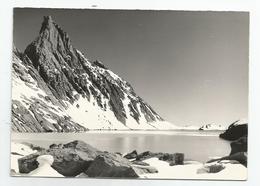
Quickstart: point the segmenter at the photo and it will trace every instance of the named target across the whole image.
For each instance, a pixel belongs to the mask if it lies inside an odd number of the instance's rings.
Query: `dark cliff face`
[[[247,137],[248,135],[248,123],[245,123],[237,125],[236,123],[240,121],[239,120],[235,122],[230,125],[227,130],[220,134],[220,138],[224,138],[223,139],[232,141],[237,140],[242,137]]]
[[[13,63],[14,73],[19,74],[18,71],[23,71],[19,66],[21,62],[23,67],[24,67],[31,77],[36,82],[38,87],[46,93],[52,104],[65,109],[69,106],[64,103],[68,102],[72,104],[76,103],[80,96],[87,99],[94,98],[100,108],[104,111],[111,110],[117,120],[126,126],[126,121],[132,117],[139,125],[141,116],[145,117],[145,122],[150,122],[163,121],[163,119],[146,103],[138,96],[135,93],[130,84],[112,72],[100,61],[89,62],[84,55],[72,46],[71,41],[67,33],[62,30],[52,19],[50,16],[45,17],[40,30],[39,36],[30,44],[27,47],[23,54],[14,47],[14,58],[20,59]],[[42,131],[39,129],[35,129],[35,131]],[[18,79],[22,77],[18,75]],[[14,94],[16,93],[14,88]],[[36,121],[31,121],[32,123]]]
[[[235,160],[247,167],[247,163],[248,139],[248,123],[246,122],[241,122],[238,120],[237,120],[230,125],[227,130],[220,134],[219,137],[226,140],[232,141],[230,144],[231,148],[231,152],[230,152],[229,156],[227,156],[220,159],[222,159]]]
[[[57,99],[68,99],[73,100],[72,91],[75,89],[82,93],[81,87],[75,79],[79,79],[76,76],[84,71],[79,59],[76,51],[70,43],[70,40],[67,34],[61,30],[61,28],[53,22],[51,17],[44,17],[44,21],[43,21],[39,36],[27,47],[24,53],[28,56],[39,73],[43,79],[52,91]]]

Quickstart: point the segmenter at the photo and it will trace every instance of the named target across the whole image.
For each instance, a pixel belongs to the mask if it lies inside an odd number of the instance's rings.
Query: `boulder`
[[[243,124],[238,124],[240,125],[235,124],[239,121],[235,121],[237,122],[232,123],[224,133],[220,134],[220,138],[222,138],[226,140],[231,140],[229,141],[237,140],[242,137],[245,136],[247,136],[248,132],[248,125],[247,123]]]
[[[159,160],[168,161],[173,161],[174,159],[174,154],[165,153],[163,154],[159,157]]]
[[[136,150],[133,151],[125,155],[124,158],[129,159],[133,159],[137,157],[137,155],[138,155]]]
[[[174,161],[176,165],[183,165],[184,163],[184,153],[175,153],[174,156]]]
[[[60,145],[51,145],[51,148],[45,151],[40,152],[23,157],[18,160],[19,168],[19,172],[22,173],[28,173],[37,168],[38,164],[36,160],[39,155],[52,155],[54,159],[52,166],[56,171],[65,176],[66,176],[70,177],[75,176],[81,173],[87,169],[91,163],[101,151],[98,150],[82,141],[73,141],[62,146]]]
[[[104,153],[97,156],[86,171],[84,172],[90,177],[112,177],[131,178],[135,178],[139,177],[135,170],[134,169],[131,165],[131,162],[126,159],[122,158],[120,155],[107,153]]]
[[[217,164],[206,165],[199,169],[197,171],[198,174],[209,173],[217,173],[223,170],[224,168],[225,170],[225,166],[219,163],[215,163]]]
[[[41,151],[43,152],[39,152],[32,154],[28,155],[19,159],[18,160],[19,173],[24,173],[28,174],[29,173],[37,168],[38,168],[39,163],[37,161],[37,157],[38,157],[43,154],[47,154],[46,151]]]
[[[171,166],[176,165],[183,165],[184,163],[184,153],[175,153],[173,154],[165,153],[159,157],[159,160],[161,160],[169,162],[170,167]]]
[[[216,164],[208,166],[209,170],[209,173],[217,173],[224,169],[226,167],[224,165],[220,164]]]
[[[136,158],[136,160],[140,161],[154,157],[158,156],[158,153],[154,153],[150,151],[146,151],[142,153],[137,155]]]
[[[160,160],[164,161],[169,162],[171,166],[176,165],[183,165],[184,163],[184,154],[182,153],[176,153],[172,154],[168,153],[161,153],[163,152],[155,153],[150,151],[146,151],[142,153],[137,155],[136,160],[136,161],[140,161],[148,159],[153,157],[157,157]]]
[[[64,176],[60,174],[55,170],[51,166],[54,160],[53,156],[49,155],[40,155],[42,156],[38,156],[36,160],[39,164],[37,168],[29,173],[28,176],[45,177],[62,177]]]

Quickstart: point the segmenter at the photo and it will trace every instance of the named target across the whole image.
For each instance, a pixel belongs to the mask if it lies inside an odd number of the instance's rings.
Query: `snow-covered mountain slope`
[[[13,53],[12,76],[12,130],[19,132],[47,132],[56,131],[60,132],[77,131],[83,131],[87,129],[70,120],[70,116],[66,113],[64,108],[54,96],[34,67],[33,67],[29,58],[21,54],[15,47]]]
[[[89,61],[84,54],[72,46],[69,36],[54,22],[50,16],[44,17],[44,19],[39,35],[26,49],[23,54],[14,48],[13,57],[13,65],[12,116],[13,130],[20,132],[42,132],[83,131],[89,129],[119,129],[123,130],[132,129],[175,129],[177,127],[168,122],[164,121],[152,108],[137,95],[130,84],[107,68],[101,61]]]
[[[225,130],[226,128],[221,125],[213,124],[207,124],[202,126],[198,129],[201,130]]]

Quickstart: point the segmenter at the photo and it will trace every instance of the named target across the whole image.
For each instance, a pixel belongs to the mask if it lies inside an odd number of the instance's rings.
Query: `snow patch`
[[[162,161],[157,158],[151,158],[143,161],[158,169],[158,173],[146,174],[138,175],[142,178],[166,179],[199,179],[220,180],[246,180],[247,178],[247,168],[240,164],[233,164],[228,162],[224,165],[225,167],[224,169],[219,172],[215,173],[199,173],[198,169],[199,170],[205,166],[210,164],[204,164],[197,162],[190,162],[187,164],[183,165],[169,166],[169,163]]]

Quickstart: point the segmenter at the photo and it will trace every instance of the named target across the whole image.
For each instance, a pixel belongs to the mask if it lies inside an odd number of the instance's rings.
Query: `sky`
[[[73,46],[83,52],[88,59],[101,61],[114,72],[130,83],[137,94],[153,107],[156,112],[166,120],[177,125],[195,125],[199,126],[210,123],[220,124],[226,126],[235,120],[248,118],[248,74],[249,52],[249,14],[245,12],[181,11],[123,10],[57,9],[30,9],[14,9],[13,41],[17,48],[23,51],[29,43],[37,37],[43,20],[43,16],[51,15],[54,21],[60,25],[70,36]]]

